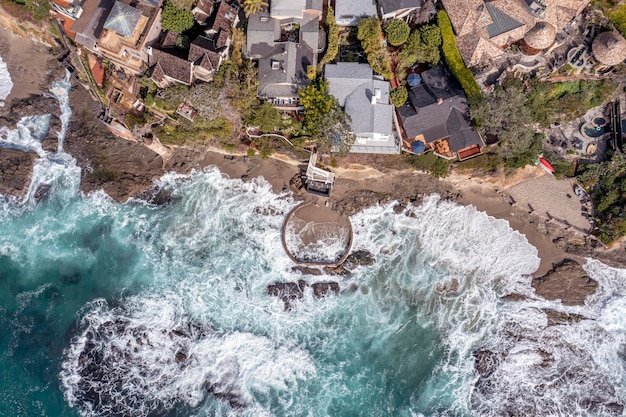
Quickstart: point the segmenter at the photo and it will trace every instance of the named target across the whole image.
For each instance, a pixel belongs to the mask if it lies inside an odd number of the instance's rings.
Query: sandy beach
[[[13,83],[13,87],[10,94],[5,102],[9,103],[13,100],[18,100],[26,98],[32,95],[37,95],[47,90],[49,86],[51,71],[57,64],[50,52],[50,48],[46,45],[19,36],[0,26],[0,55],[7,64],[10,75]]]

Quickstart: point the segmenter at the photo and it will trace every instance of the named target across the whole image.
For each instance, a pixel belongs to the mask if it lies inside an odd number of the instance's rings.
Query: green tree
[[[391,69],[391,58],[388,51],[383,45],[383,36],[381,22],[376,18],[365,18],[360,21],[358,27],[357,36],[367,56],[368,62],[374,71],[382,76],[386,79],[391,79],[393,75]]]
[[[267,2],[263,0],[244,0],[243,4],[243,8],[246,15],[247,16],[257,13],[266,8],[269,6]]]
[[[393,88],[390,93],[390,100],[393,105],[397,107],[404,105],[408,98],[408,93],[407,89],[403,86]]]
[[[473,101],[480,100],[482,95],[479,87],[471,71],[465,65],[456,45],[455,37],[450,20],[446,12],[442,10],[437,13],[437,22],[441,32],[444,58],[448,67],[454,76],[459,82],[464,90],[469,100]]]
[[[317,133],[318,127],[317,123],[320,119],[320,116],[330,111],[332,107],[334,99],[329,92],[328,83],[322,79],[320,77],[309,85],[299,90],[299,101],[304,108],[305,125],[308,131],[313,134]]]
[[[316,140],[317,146],[321,152],[326,153],[332,152],[337,153],[344,153],[348,151],[355,139],[349,124],[350,120],[348,115],[342,110],[333,96],[329,94],[328,87],[328,82],[319,78],[308,86],[299,90],[300,102],[304,108],[305,126],[309,134]]]
[[[180,34],[193,27],[194,21],[192,11],[178,8],[168,1],[165,4],[162,14],[162,31],[171,31],[175,33]]]
[[[505,82],[503,86],[498,87],[492,94],[486,97],[480,102],[474,105],[472,109],[472,117],[480,126],[484,134],[496,136],[500,141],[498,148],[498,154],[505,159],[506,165],[512,167],[522,167],[533,161],[541,150],[541,142],[532,127],[533,123],[530,110],[526,104],[527,98],[522,83],[518,79],[514,78]]]
[[[332,7],[329,6],[325,22],[328,29],[327,42],[327,46],[326,51],[323,57],[320,61],[317,68],[318,72],[322,71],[324,65],[334,60],[338,53],[339,49],[339,27],[335,21],[334,11]]]
[[[282,120],[280,112],[269,102],[266,102],[258,106],[253,106],[250,111],[246,122],[248,125],[258,127],[262,132],[273,133],[280,125]]]
[[[403,49],[398,55],[398,61],[399,65],[397,70],[398,76],[402,78],[405,69],[417,63],[426,63],[432,66],[436,66],[440,60],[440,49],[442,42],[440,29],[434,25],[426,25],[421,27],[417,30],[411,33]]]
[[[409,37],[410,31],[410,27],[406,22],[402,20],[396,19],[397,20],[392,20],[385,25],[384,30],[388,43],[394,46],[399,46],[405,43]]]

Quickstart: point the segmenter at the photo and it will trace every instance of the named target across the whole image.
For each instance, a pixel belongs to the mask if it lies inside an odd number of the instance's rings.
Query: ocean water
[[[348,277],[302,276],[291,271],[292,264],[281,246],[280,229],[285,216],[297,203],[289,193],[275,194],[262,178],[247,182],[226,178],[215,168],[185,176],[169,174],[157,181],[175,196],[172,205],[156,207],[137,200],[118,205],[100,191],[84,196],[78,190],[80,170],[61,145],[55,154],[41,150],[40,141],[48,119],[43,114],[24,119],[16,130],[0,130],[0,145],[35,150],[40,155],[28,194],[23,199],[0,198],[0,369],[0,416],[490,416],[519,415],[536,416],[613,415],[626,400],[626,273],[590,259],[584,267],[600,283],[598,292],[583,306],[569,307],[534,297],[529,276],[539,265],[536,249],[503,221],[433,196],[397,215],[391,205],[372,207],[352,216],[353,250],[368,250],[377,259],[373,266],[361,267]],[[280,299],[267,295],[266,285],[305,278],[308,282],[339,280],[341,293],[316,300],[309,288],[288,312]],[[579,323],[548,327],[544,308],[585,316]],[[67,100],[67,78],[52,86],[63,116],[62,142],[70,111]],[[482,378],[474,371],[474,351],[489,350],[496,367]],[[440,295],[434,287],[458,280],[458,294]],[[47,198],[35,202],[34,193],[41,184],[51,186]],[[527,301],[513,302],[501,297],[512,292],[528,295]]]
[[[10,93],[13,86],[13,84],[7,65],[0,56],[0,107],[4,105],[4,101]]]

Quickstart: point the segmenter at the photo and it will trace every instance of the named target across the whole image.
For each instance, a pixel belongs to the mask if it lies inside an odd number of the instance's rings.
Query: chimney
[[[437,100],[437,104],[440,105],[442,104],[444,100],[442,99],[444,98],[439,97]]]
[[[377,101],[381,99],[382,94],[380,89],[379,88],[375,88],[374,93],[372,96],[371,100],[371,104],[373,105],[377,103]]]

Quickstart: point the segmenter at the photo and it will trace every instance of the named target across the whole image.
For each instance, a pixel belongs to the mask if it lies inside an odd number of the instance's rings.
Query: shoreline
[[[67,151],[76,158],[84,173],[80,188],[84,192],[102,188],[116,201],[126,201],[128,197],[144,193],[153,186],[153,180],[168,172],[188,173],[193,169],[215,166],[227,176],[246,180],[263,176],[276,192],[292,189],[290,181],[304,161],[297,161],[279,153],[264,161],[258,156],[248,158],[243,155],[234,155],[212,147],[196,148],[172,147],[172,157],[166,161],[142,144],[112,137],[101,122],[91,123],[90,109],[95,109],[95,103],[87,91],[78,85],[73,88],[73,109],[72,124],[76,127],[81,121],[91,126],[83,137],[82,132],[69,132],[66,141]],[[411,170],[383,172],[371,166],[352,164],[348,167],[332,169],[338,179],[328,203],[331,208],[347,215],[372,205],[396,200],[402,205],[409,203],[419,204],[425,195],[436,193],[459,204],[470,205],[492,217],[507,221],[512,229],[522,234],[537,249],[541,262],[533,277],[540,277],[552,269],[553,265],[569,258],[582,265],[585,261],[584,257],[556,243],[572,236],[565,228],[556,224],[546,225],[545,220],[511,204],[503,195],[499,187],[491,183],[487,177],[465,178],[459,175],[441,180]],[[49,87],[49,79],[60,67],[46,46],[12,33],[0,26],[0,54],[9,67],[14,87],[6,101],[10,104],[34,95],[45,95]],[[99,169],[92,160],[102,161],[102,169],[121,174],[112,181],[86,183],[90,172]],[[520,171],[520,182],[535,178],[537,174],[529,169]],[[295,196],[299,199],[326,204],[320,197],[309,195]],[[612,249],[600,248],[604,252],[613,252],[618,255],[624,249],[618,244]],[[613,256],[611,265],[626,266],[626,261],[619,262],[620,256]],[[577,235],[585,243],[584,235]],[[610,257],[598,259],[607,262]],[[34,79],[35,75],[46,75]],[[108,150],[100,150],[104,145]]]

